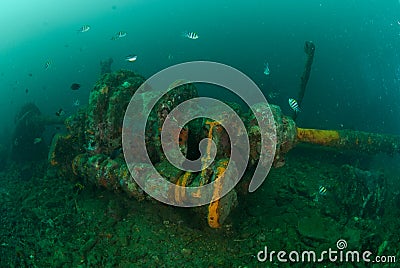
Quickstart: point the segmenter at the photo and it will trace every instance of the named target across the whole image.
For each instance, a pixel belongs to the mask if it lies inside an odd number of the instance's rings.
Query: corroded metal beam
[[[297,128],[297,142],[301,142],[336,148],[339,149],[356,150],[371,154],[381,153],[387,153],[391,155],[395,153],[400,153],[400,136],[389,135],[349,130],[327,130],[309,129]]]

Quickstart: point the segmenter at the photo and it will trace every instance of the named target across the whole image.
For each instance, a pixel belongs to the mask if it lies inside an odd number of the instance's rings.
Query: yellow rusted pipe
[[[331,145],[335,144],[340,141],[340,135],[338,131],[332,130],[325,130],[309,129],[297,128],[297,140],[301,142],[303,142],[321,145],[325,146],[326,145]]]
[[[213,199],[216,201],[211,202],[208,207],[208,214],[207,218],[208,224],[211,228],[217,228],[221,227],[220,216],[221,212],[224,208],[221,207],[220,200],[221,195],[222,187],[224,176],[228,163],[228,161],[223,161],[219,162],[220,165],[216,167],[215,179],[214,186]]]
[[[301,142],[314,144],[341,149],[345,149],[356,150],[368,153],[377,153],[382,152],[390,154],[400,153],[400,136],[371,133],[359,131],[345,130],[322,130],[312,129],[296,128],[297,134],[296,136],[297,142]]]

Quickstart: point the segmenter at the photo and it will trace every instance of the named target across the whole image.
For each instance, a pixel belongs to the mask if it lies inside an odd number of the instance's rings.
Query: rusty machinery
[[[125,161],[121,143],[122,125],[125,111],[132,96],[145,80],[145,78],[130,71],[122,70],[112,73],[104,74],[95,85],[90,94],[89,106],[66,119],[67,134],[58,134],[53,139],[49,154],[49,161],[60,175],[74,179],[78,179],[119,192],[124,192],[139,200],[150,198],[135,182],[134,176],[145,178],[150,174],[148,165],[137,165],[130,171]],[[196,158],[197,143],[205,137],[212,139],[218,148],[215,160],[211,165],[200,172],[185,172],[174,167],[166,160],[160,144],[160,130],[167,114],[179,104],[198,95],[194,84],[179,85],[179,80],[177,86],[159,100],[149,116],[146,129],[145,140],[149,157],[160,174],[169,181],[177,185],[187,187],[205,184],[223,177],[229,160],[230,140],[220,123],[206,118],[200,118],[189,123],[179,132],[179,146],[182,153],[189,158]],[[354,149],[370,153],[382,152],[393,153],[400,153],[400,137],[344,130],[319,130],[298,128],[292,118],[284,115],[278,106],[269,105],[274,118],[263,117],[267,104],[260,104],[252,110],[261,113],[261,118],[271,124],[275,124],[277,141],[274,150],[267,148],[271,152],[275,151],[273,167],[284,166],[284,155],[298,143],[303,142],[338,148]],[[234,188],[225,196],[206,205],[195,209],[203,218],[206,214],[208,225],[214,229],[221,226],[233,207],[237,204],[237,190]],[[237,104],[229,104],[240,116],[245,124],[246,129],[248,138],[250,146],[249,161],[246,172],[251,172],[258,160],[261,145],[259,128],[253,112],[249,111],[243,112]],[[177,200],[185,200],[185,191],[175,191],[170,194]],[[147,100],[143,97],[144,106]]]

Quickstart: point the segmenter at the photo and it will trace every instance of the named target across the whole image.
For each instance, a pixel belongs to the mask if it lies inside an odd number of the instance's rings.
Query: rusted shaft
[[[313,61],[315,50],[315,44],[311,41],[306,41],[304,47],[304,51],[307,55],[307,59],[302,76],[301,77],[300,87],[299,94],[297,100],[297,101],[301,108],[303,98],[304,96],[306,87],[310,76],[311,70],[311,68]],[[292,117],[295,122],[298,114],[299,113],[294,113]]]
[[[297,128],[297,141],[301,142],[314,144],[342,149],[356,150],[372,154],[381,152],[391,154],[400,153],[400,136],[371,133],[359,131],[345,130],[321,130]]]

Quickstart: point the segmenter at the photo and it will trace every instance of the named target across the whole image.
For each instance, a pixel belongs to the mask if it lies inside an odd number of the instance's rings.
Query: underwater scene
[[[51,1],[3,0],[1,5],[0,80],[0,267],[363,267],[399,267],[400,256],[400,0],[213,0],[196,1],[122,0]]]

